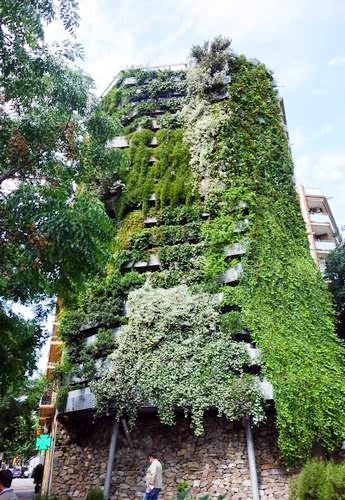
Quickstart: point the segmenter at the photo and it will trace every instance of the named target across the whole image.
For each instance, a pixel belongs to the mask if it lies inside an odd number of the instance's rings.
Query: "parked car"
[[[22,467],[21,472],[21,477],[24,478],[28,478],[29,476],[29,468],[27,466],[23,466],[25,467]]]
[[[12,471],[12,477],[15,478],[20,478],[21,476],[21,468],[13,468]]]

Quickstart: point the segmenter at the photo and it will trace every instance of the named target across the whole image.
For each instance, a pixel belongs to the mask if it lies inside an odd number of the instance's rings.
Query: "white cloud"
[[[329,60],[328,65],[328,66],[335,67],[344,66],[345,64],[345,57],[343,56],[336,56]]]
[[[329,92],[327,90],[320,88],[315,88],[311,90],[312,95],[319,96],[325,96],[329,95]]]
[[[321,128],[319,132],[319,135],[322,136],[328,135],[333,132],[335,127],[334,126],[332,123],[328,123],[321,127]]]
[[[301,149],[309,140],[310,142],[310,138],[306,136],[304,132],[302,127],[298,125],[290,130],[289,132],[292,149],[294,151]]]
[[[277,71],[277,78],[280,86],[292,88],[297,88],[305,84],[308,79],[311,75],[315,66],[309,62],[300,60],[294,60],[288,64],[284,64],[282,68]]]
[[[330,185],[333,183],[342,183],[345,191],[345,151],[342,152],[330,152],[322,154],[319,158],[315,159],[308,155],[303,155],[296,158],[295,163],[296,176],[299,182],[306,184],[314,183],[314,187],[318,187],[322,189],[324,184]],[[340,184],[336,185],[339,189]]]

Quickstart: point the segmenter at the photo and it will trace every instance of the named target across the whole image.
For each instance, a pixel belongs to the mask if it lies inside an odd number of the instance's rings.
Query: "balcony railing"
[[[321,213],[310,213],[310,219],[312,223],[329,223],[331,222],[329,217],[327,214]]]
[[[225,246],[223,250],[224,254],[226,257],[230,257],[237,256],[245,254],[246,251],[245,246],[243,243],[237,242],[230,246]]]
[[[226,284],[236,282],[240,279],[241,274],[243,273],[243,269],[241,263],[237,264],[237,265],[230,268],[226,271],[220,276],[220,282]]]
[[[71,412],[87,410],[94,409],[96,401],[95,396],[91,391],[89,387],[85,387],[85,388],[73,390],[68,393],[67,401],[65,409],[66,412]]]
[[[254,347],[250,344],[246,344],[247,351],[249,356],[251,360],[254,364],[259,364],[260,362],[260,351],[259,349]]]
[[[263,380],[258,382],[259,387],[263,396],[266,401],[269,401],[274,399],[274,393],[272,384],[266,379]]]
[[[333,241],[326,241],[316,240],[315,242],[315,246],[316,250],[321,251],[329,251],[329,252],[335,249],[336,247],[336,243]]]
[[[128,138],[124,136],[119,136],[115,137],[111,140],[108,141],[106,146],[109,148],[127,148],[129,145]]]
[[[47,391],[43,394],[41,399],[40,402],[40,406],[47,406],[54,405],[55,403],[55,394],[52,390],[48,390],[50,391]]]

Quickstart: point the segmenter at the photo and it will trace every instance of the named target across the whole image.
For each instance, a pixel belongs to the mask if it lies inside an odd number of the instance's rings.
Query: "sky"
[[[343,139],[345,127],[345,44],[344,36],[345,16],[345,0],[132,0],[80,0],[80,26],[76,37],[85,49],[85,60],[80,64],[95,80],[98,96],[102,93],[120,69],[137,65],[175,64],[186,61],[191,47],[219,34],[231,37],[233,51],[264,62],[274,72],[280,94],[284,98],[295,170],[296,180],[308,187],[320,188],[328,197],[339,227],[345,226],[345,143]],[[59,25],[49,27],[48,40],[66,38]]]
[[[84,47],[86,59],[79,65],[95,79],[97,96],[101,94],[120,70],[130,66],[186,63],[191,46],[220,35],[232,38],[232,49],[237,53],[261,60],[274,72],[280,94],[284,99],[297,183],[321,189],[327,196],[339,227],[345,226],[345,41],[344,37],[345,15],[345,0],[118,0],[80,0],[80,26],[77,33],[77,39]],[[47,33],[47,41],[60,40],[67,37],[59,24],[49,26]]]

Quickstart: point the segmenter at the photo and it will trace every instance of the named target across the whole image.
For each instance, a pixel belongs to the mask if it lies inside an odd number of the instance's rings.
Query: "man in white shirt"
[[[159,494],[162,488],[162,466],[154,453],[149,453],[148,457],[150,464],[147,470],[146,479],[146,491],[144,496],[144,500],[158,500]]]

